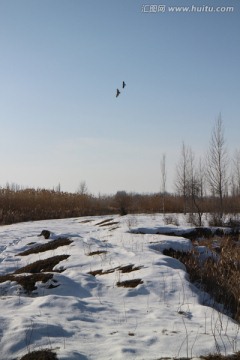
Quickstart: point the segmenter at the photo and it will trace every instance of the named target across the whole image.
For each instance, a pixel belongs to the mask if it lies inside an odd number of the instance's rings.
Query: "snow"
[[[190,283],[184,265],[177,260],[163,255],[162,251],[167,248],[186,251],[192,247],[190,240],[183,237],[155,234],[159,229],[173,231],[175,225],[165,225],[163,215],[140,215],[114,216],[112,220],[108,221],[110,217],[104,216],[20,223],[0,228],[0,275],[10,273],[23,266],[57,255],[70,255],[67,259],[56,265],[55,269],[66,269],[62,272],[56,272],[48,283],[37,283],[37,289],[31,294],[25,294],[18,283],[8,281],[0,284],[0,358],[6,360],[18,359],[29,351],[38,350],[47,348],[56,351],[58,359],[73,360],[78,359],[105,360],[132,359],[151,360],[163,358],[197,357],[216,352],[218,348],[224,354],[230,354],[240,350],[240,336],[239,325],[227,316],[210,307],[207,296]],[[54,250],[23,256],[17,254],[38,244],[44,244],[59,237],[67,237],[73,241],[70,245],[60,247]],[[117,282],[139,279],[143,282],[134,288],[118,287]],[[51,237],[47,240],[38,236],[44,228],[51,231]],[[119,267],[130,265],[139,269],[124,273]],[[102,270],[105,274],[93,276],[88,272]],[[181,224],[181,230],[189,230],[188,224]],[[59,286],[49,289],[50,284]],[[93,252],[99,252],[93,256],[89,254]]]

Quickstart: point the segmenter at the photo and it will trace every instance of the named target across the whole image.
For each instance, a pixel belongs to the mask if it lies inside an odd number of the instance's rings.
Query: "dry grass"
[[[109,226],[116,225],[120,223],[118,222],[114,221],[116,222],[111,222],[105,223],[101,225],[99,225],[100,227]]]
[[[46,349],[47,350],[42,350],[30,352],[19,359],[22,360],[57,360],[57,358],[56,353],[50,350]]]
[[[136,266],[136,267],[132,264],[129,265],[118,267],[118,271],[119,270],[123,273],[130,273],[130,272],[139,270],[144,267],[142,266]]]
[[[96,224],[96,225],[100,226],[106,223],[108,223],[112,221],[113,219],[114,218],[110,218],[108,219],[102,220],[102,221]]]
[[[102,269],[90,271],[89,274],[94,275],[92,276],[101,275],[105,275],[111,273],[113,273],[115,271],[119,271],[123,273],[130,273],[130,272],[139,270],[144,267],[142,266],[138,266],[136,267],[132,264],[124,266],[122,266],[113,268],[106,270],[102,270]]]
[[[8,281],[16,282],[20,285],[21,285],[25,292],[29,294],[33,291],[36,290],[36,285],[35,287],[36,282],[40,282],[45,283],[51,279],[53,278],[53,274],[48,274],[42,273],[40,274],[36,274],[20,276],[16,276],[13,274],[9,274],[2,276],[0,276],[0,283],[2,283]]]
[[[108,252],[103,250],[99,250],[97,251],[90,252],[86,255],[91,256],[105,254]]]
[[[49,250],[53,250],[59,247],[68,245],[72,243],[73,241],[67,238],[61,237],[58,238],[58,239],[48,242],[49,243],[39,245],[27,250],[20,253],[15,256],[25,256],[36,253],[44,252]]]
[[[239,244],[227,237],[221,239],[219,244],[216,250],[216,239],[206,241],[205,244],[212,252],[215,256],[215,258],[211,257],[203,261],[197,250],[185,253],[173,250],[173,249],[164,250],[164,254],[178,259],[185,265],[191,281],[195,283],[208,293],[219,303],[223,304],[226,311],[236,320],[240,323],[240,248]]]
[[[70,256],[68,255],[58,255],[53,257],[52,257],[42,260],[37,261],[28,265],[17,270],[16,270],[14,274],[27,273],[33,273],[52,272],[54,267],[55,266],[60,262],[68,258]],[[61,272],[64,270],[53,270],[56,272]]]
[[[209,360],[240,360],[240,352],[235,353],[237,354],[227,355],[226,356],[219,354],[211,354],[207,356],[203,356],[199,357],[202,359]]]
[[[40,260],[19,269],[12,273],[0,276],[0,283],[8,281],[14,281],[21,285],[28,294],[35,290],[36,290],[36,282],[40,282],[45,283],[54,277],[52,273],[44,273],[47,272],[62,272],[64,269],[58,270],[52,270],[56,265],[63,260],[67,259],[70,255],[58,255],[60,256],[55,256],[44,260]],[[29,273],[32,275],[18,275],[25,273]],[[59,285],[51,285],[50,288],[58,286]]]
[[[120,282],[116,282],[118,283],[116,284],[118,287],[133,288],[134,288],[140,284],[141,284],[144,282],[140,279],[131,279],[133,280],[128,280]]]
[[[94,221],[92,219],[88,219],[86,220],[80,221],[79,223],[83,224],[88,223]]]
[[[115,269],[111,269],[103,271],[102,269],[97,269],[99,270],[94,270],[87,273],[94,276],[101,275],[105,275],[111,273],[112,273],[116,270]]]

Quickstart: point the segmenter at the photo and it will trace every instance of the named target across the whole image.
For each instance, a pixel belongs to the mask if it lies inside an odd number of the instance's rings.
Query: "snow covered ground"
[[[129,215],[109,217],[105,216],[31,222],[0,227],[0,275],[9,274],[26,265],[58,255],[70,255],[67,259],[60,262],[54,269],[66,269],[61,272],[55,272],[53,278],[46,283],[39,282],[35,291],[29,295],[25,294],[18,283],[8,281],[0,284],[0,359],[5,360],[18,359],[29,351],[38,350],[47,348],[55,350],[59,359],[72,360],[79,359],[104,360],[133,359],[152,360],[164,358],[196,357],[220,351],[224,354],[229,354],[240,350],[240,332],[239,325],[226,316],[208,306],[207,295],[202,293],[189,282],[184,266],[178,260],[162,255],[164,248],[191,249],[191,242],[183,237],[156,234],[159,227],[166,226],[172,231],[176,226],[164,224],[162,215]],[[56,249],[23,256],[18,253],[41,244],[45,244],[60,237],[66,237],[73,241],[70,245],[60,247]],[[138,280],[139,284],[135,288],[118,286],[129,280]],[[44,228],[52,232],[49,240],[38,236]]]

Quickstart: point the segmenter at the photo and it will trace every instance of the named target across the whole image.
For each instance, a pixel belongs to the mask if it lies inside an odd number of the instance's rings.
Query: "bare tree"
[[[219,198],[219,212],[220,218],[222,218],[223,212],[223,198],[226,193],[228,184],[228,155],[225,142],[223,126],[221,115],[219,115],[212,132],[209,149],[207,155],[207,167],[206,171],[208,184],[212,195]]]
[[[194,161],[193,163],[192,161],[192,168],[193,166],[191,181],[191,191],[192,207],[194,211],[197,215],[197,219],[196,224],[197,222],[198,226],[202,226],[203,207],[204,199],[204,189],[205,175],[205,171],[201,158],[196,166]]]
[[[179,195],[183,196],[184,206],[184,214],[186,213],[187,209],[187,202],[189,195],[189,187],[190,171],[191,173],[190,166],[190,154],[191,152],[189,148],[185,146],[184,142],[183,141],[180,157],[179,163],[177,164],[176,173],[176,179],[175,184],[177,192]]]
[[[165,215],[165,204],[166,186],[166,181],[167,177],[166,170],[166,155],[164,154],[163,153],[160,166],[161,170],[161,186],[162,204],[162,210]]]
[[[87,186],[86,181],[81,181],[77,190],[77,193],[81,195],[87,195],[88,191],[88,190]]]
[[[59,194],[61,191],[61,186],[60,181],[56,187],[55,187],[54,191],[58,192]]]
[[[240,149],[239,149],[235,151],[233,159],[233,166],[232,183],[232,194],[233,196],[238,195],[240,195]]]

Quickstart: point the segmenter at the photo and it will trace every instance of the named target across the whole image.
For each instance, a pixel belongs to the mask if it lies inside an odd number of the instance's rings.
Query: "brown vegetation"
[[[58,263],[68,258],[70,256],[68,255],[56,255],[58,256],[51,257],[43,260],[39,260],[35,262],[25,266],[17,270],[16,270],[14,274],[27,273],[34,273],[49,272],[53,271],[53,269]],[[56,272],[61,272],[64,270],[54,270]]]
[[[230,238],[226,238],[206,240],[200,245],[205,244],[209,249],[213,255],[204,260],[196,249],[189,252],[184,252],[176,251],[172,249],[164,250],[164,254],[178,259],[185,265],[191,281],[195,283],[211,295],[216,302],[223,304],[226,311],[236,320],[240,322],[240,252],[240,247],[238,242],[236,242]]]
[[[96,250],[98,251],[93,251],[88,253],[87,255],[90,256],[99,255],[108,253],[106,252],[108,251],[100,250]]]
[[[63,269],[57,270],[52,270],[56,265],[63,260],[67,259],[70,255],[58,255],[60,256],[55,256],[44,260],[40,260],[19,269],[18,269],[13,273],[8,274],[0,276],[0,283],[8,281],[14,281],[21,285],[25,291],[29,294],[36,289],[35,282],[41,282],[45,283],[54,277],[52,273],[44,273],[47,272],[60,272],[64,271]],[[27,273],[28,274],[30,273],[32,275],[25,275]],[[53,284],[51,287],[55,287]],[[18,275],[20,274],[25,274],[23,275]]]
[[[219,354],[211,354],[207,356],[202,356],[199,358],[206,360],[240,360],[240,352],[237,352],[237,353],[230,355],[226,355],[226,356]]]
[[[51,350],[47,349],[43,350],[42,350],[30,352],[19,359],[22,360],[57,360],[57,356],[56,353]]]
[[[48,281],[53,278],[53,274],[40,273],[40,274],[25,275],[21,276],[16,276],[13,274],[1,275],[0,278],[0,283],[2,283],[8,281],[17,282],[24,290],[29,295],[32,291],[36,290],[36,285],[35,287],[36,282],[40,282],[45,283]]]
[[[116,285],[119,287],[132,288],[134,288],[140,284],[141,284],[144,282],[140,279],[131,279],[133,280],[128,280],[119,282],[118,281]]]
[[[73,241],[67,238],[65,238],[59,237],[58,239],[51,241],[45,244],[38,245],[30,249],[24,251],[16,255],[17,256],[26,256],[30,254],[44,252],[49,250],[53,250],[61,246],[65,246],[71,244]]]
[[[20,189],[15,186],[0,189],[0,224],[10,224],[18,222],[48,219],[65,218],[98,215],[137,213],[153,213],[162,212],[162,194],[142,194],[121,192],[114,195],[100,195],[96,197],[90,194],[68,193],[58,191],[42,189]],[[191,198],[187,203],[183,196],[166,193],[164,195],[164,213],[180,213],[185,209],[187,213],[193,211]],[[224,197],[223,211],[226,213],[240,213],[240,195]],[[218,213],[218,209],[215,197],[205,197],[198,200],[202,212]],[[109,225],[113,225],[110,218],[105,223]],[[97,225],[104,225],[104,222]]]
[[[136,266],[136,267],[132,264],[129,265],[121,266],[106,270],[99,269],[99,270],[90,271],[89,274],[93,275],[94,276],[99,275],[103,275],[107,274],[112,273],[115,271],[119,271],[123,273],[130,273],[130,272],[139,270],[144,266]]]

